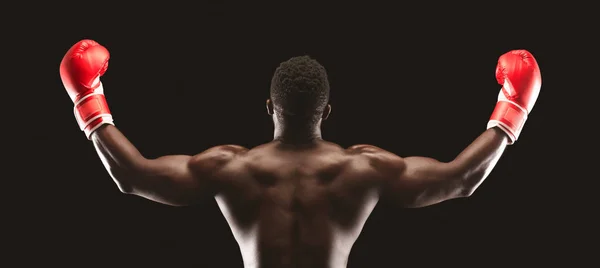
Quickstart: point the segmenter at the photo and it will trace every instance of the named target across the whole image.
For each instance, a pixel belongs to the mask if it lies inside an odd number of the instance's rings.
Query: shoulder
[[[242,146],[236,145],[232,145],[228,144],[230,145],[221,145],[210,148],[203,152],[204,153],[220,153],[233,154],[237,154],[242,153],[248,151],[248,149]]]
[[[392,159],[401,160],[402,158],[393,153],[373,145],[361,144],[357,144],[359,145],[354,145],[346,149],[347,153],[351,155],[363,156],[365,157],[377,159]]]
[[[195,170],[211,171],[222,167],[229,163],[238,156],[242,155],[248,151],[248,149],[244,147],[236,145],[220,145],[208,149],[194,156],[190,159],[190,163],[191,167]]]
[[[364,144],[359,144],[350,147],[346,149],[347,153],[352,157],[357,160],[362,162],[366,162],[369,166],[375,169],[380,172],[396,172],[403,169],[405,165],[403,158],[393,153],[383,149],[376,146]]]

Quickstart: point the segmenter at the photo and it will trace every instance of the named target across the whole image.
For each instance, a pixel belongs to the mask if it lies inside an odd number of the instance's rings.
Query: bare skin
[[[380,200],[402,207],[421,207],[471,195],[493,169],[507,145],[507,135],[497,128],[487,129],[452,161],[442,162],[426,157],[401,157],[372,145],[357,145],[346,149],[321,139],[320,122],[310,127],[299,127],[278,118],[269,99],[266,110],[273,118],[275,126],[274,140],[249,150],[240,146],[228,145],[214,147],[194,156],[176,155],[150,159],[145,158],[116,127],[106,124],[93,133],[92,140],[107,170],[122,192],[136,195],[158,202],[175,206],[194,205],[213,195],[240,247],[245,268],[339,268],[346,267],[350,251],[369,215]],[[332,109],[328,106],[321,119],[326,119]]]

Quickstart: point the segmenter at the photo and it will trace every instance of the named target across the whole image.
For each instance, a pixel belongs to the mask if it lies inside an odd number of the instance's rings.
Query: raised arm
[[[195,156],[174,155],[151,159],[145,158],[113,124],[113,119],[107,104],[100,79],[108,67],[109,53],[107,49],[92,40],[82,40],[71,47],[65,55],[60,66],[60,74],[64,87],[74,103],[74,110],[77,123],[88,139],[92,140],[95,147],[106,168],[122,192],[135,194],[161,203],[173,205],[190,205],[215,191],[214,182],[215,174],[239,153],[246,149],[236,146],[223,146],[215,147]]]
[[[229,145],[214,147],[195,156],[181,155],[175,155],[165,156],[154,159],[146,159],[115,126],[106,124],[92,133],[92,140],[97,152],[107,170],[122,192],[134,194],[161,203],[178,206],[193,204],[206,197],[214,194],[217,189],[214,175],[231,160],[246,149],[238,146]]]
[[[442,162],[432,158],[424,157],[411,157],[401,158],[390,153],[380,151],[376,152],[381,155],[378,161],[382,161],[388,169],[383,170],[385,183],[382,191],[384,199],[395,203],[403,207],[421,207],[435,204],[450,199],[470,196],[489,174],[503,153],[508,141],[507,135],[498,128],[492,128],[485,131],[477,138],[453,160],[449,162]]]
[[[513,144],[518,138],[529,113],[536,101],[541,85],[541,77],[539,68],[536,61],[530,53],[524,50],[513,50],[499,57],[496,73],[497,80],[502,86],[497,103],[488,124],[488,128],[453,160],[449,162],[441,162],[431,158],[423,157],[413,157],[401,158],[386,152],[378,151],[373,154],[378,157],[372,157],[382,167],[381,171],[385,178],[386,184],[383,191],[386,199],[393,200],[404,207],[420,207],[435,204],[449,199],[470,196],[489,174],[496,164],[507,145]]]

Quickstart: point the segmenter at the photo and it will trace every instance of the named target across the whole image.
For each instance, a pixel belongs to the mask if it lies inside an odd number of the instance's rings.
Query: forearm
[[[91,138],[96,150],[106,169],[119,187],[122,192],[130,192],[131,184],[127,179],[135,178],[135,172],[140,168],[141,164],[145,159],[137,149],[115,126],[106,124],[94,131]]]
[[[452,163],[458,166],[461,174],[461,184],[464,190],[464,195],[468,196],[483,182],[493,169],[503,153],[508,143],[508,137],[505,132],[496,127],[488,129],[477,138],[454,159]]]

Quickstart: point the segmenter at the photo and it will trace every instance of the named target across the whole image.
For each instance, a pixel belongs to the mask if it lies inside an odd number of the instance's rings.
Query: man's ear
[[[331,108],[332,109],[330,104],[328,104],[325,108],[322,115],[322,119],[325,120],[328,118],[331,112]]]
[[[271,100],[269,99],[267,99],[266,102],[266,106],[267,112],[269,115],[273,115],[274,113],[273,105]]]

